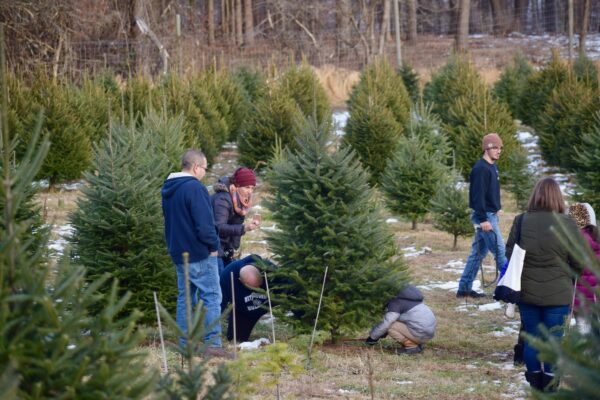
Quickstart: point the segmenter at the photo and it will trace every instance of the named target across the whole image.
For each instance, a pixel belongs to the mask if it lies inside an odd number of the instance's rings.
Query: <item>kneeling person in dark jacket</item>
[[[394,339],[402,344],[403,348],[396,351],[399,353],[414,354],[419,353],[424,349],[422,345],[434,337],[437,322],[435,317],[430,308],[423,303],[423,295],[414,285],[407,285],[391,300],[387,303],[386,310],[383,321],[372,329],[369,336],[366,341],[367,344],[375,344],[380,338],[384,337],[388,334]]]
[[[263,261],[258,255],[251,255],[230,264],[224,269],[220,276],[220,283],[222,294],[221,313],[225,310],[232,301],[231,278],[231,273],[233,273],[233,281],[235,301],[235,309],[229,314],[228,319],[227,340],[233,341],[233,314],[235,311],[236,325],[236,340],[239,342],[247,341],[250,335],[252,330],[261,316],[267,312],[267,305],[268,298],[266,292],[266,286],[262,274],[256,266]]]

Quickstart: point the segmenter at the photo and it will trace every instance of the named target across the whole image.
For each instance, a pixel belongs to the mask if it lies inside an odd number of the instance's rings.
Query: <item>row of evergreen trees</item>
[[[572,66],[560,59],[558,51],[553,51],[550,61],[540,70],[536,70],[521,56],[517,56],[503,72],[493,91],[498,100],[507,104],[513,116],[534,128],[539,138],[539,145],[546,162],[576,174],[582,198],[591,203],[596,207],[600,206],[600,176],[597,171],[600,170],[600,141],[600,97],[597,67],[582,53]]]
[[[209,70],[189,77],[165,76],[154,82],[147,78],[137,77],[123,83],[108,75],[85,79],[81,85],[52,81],[44,73],[39,73],[36,78],[25,81],[15,76],[9,76],[7,88],[8,94],[7,112],[8,126],[20,140],[15,149],[18,160],[25,153],[40,110],[44,110],[45,117],[42,122],[42,134],[49,139],[51,146],[37,178],[46,179],[52,184],[80,178],[91,165],[93,148],[106,138],[110,123],[117,121],[123,124],[139,126],[144,116],[156,109],[161,111],[165,116],[172,117],[182,116],[182,126],[185,147],[201,147],[211,162],[226,141],[235,140],[246,127],[246,122],[257,99],[264,94],[264,78],[259,74],[246,69],[239,69],[234,72]]]

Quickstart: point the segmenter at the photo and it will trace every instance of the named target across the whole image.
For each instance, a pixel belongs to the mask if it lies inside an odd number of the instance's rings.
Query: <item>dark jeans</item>
[[[541,337],[539,326],[542,325],[549,330],[554,336],[559,337],[563,335],[565,319],[569,312],[569,306],[539,306],[521,303],[519,305],[524,332],[536,337]],[[526,341],[524,351],[524,359],[528,372],[542,371],[542,366],[537,356],[538,352],[530,343]],[[545,362],[543,370],[546,373],[552,373],[552,366]]]
[[[246,314],[238,311],[236,315],[236,340],[238,343],[248,341],[251,333],[255,325],[262,315],[266,314],[267,310],[261,310],[264,312],[257,312],[257,310],[250,314]],[[228,320],[227,339],[232,342],[233,338],[233,312],[228,315]]]

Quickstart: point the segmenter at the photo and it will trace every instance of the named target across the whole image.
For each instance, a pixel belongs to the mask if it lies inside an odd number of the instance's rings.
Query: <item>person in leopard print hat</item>
[[[574,310],[578,329],[582,333],[589,333],[591,327],[589,317],[589,312],[586,312],[586,305],[598,301],[597,297],[598,289],[598,278],[590,269],[586,267],[583,272],[577,283],[577,293],[574,305]],[[569,214],[574,220],[596,256],[600,261],[600,237],[596,223],[595,212],[589,203],[575,203],[569,209]]]

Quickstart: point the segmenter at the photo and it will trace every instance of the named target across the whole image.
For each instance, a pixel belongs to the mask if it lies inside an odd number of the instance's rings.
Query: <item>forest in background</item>
[[[203,69],[215,63],[229,67],[242,64],[264,67],[268,65],[285,66],[303,59],[315,66],[329,64],[350,69],[360,69],[375,56],[385,54],[392,58],[395,53],[395,0],[98,0],[83,0],[33,1],[0,1],[0,21],[6,25],[8,68],[19,71],[30,71],[41,67],[54,77],[78,78],[83,75],[108,70],[126,77],[140,73],[153,75],[170,69],[182,73]],[[420,45],[433,39],[455,38],[457,47],[465,49],[469,47],[467,34],[486,34],[498,37],[521,35],[566,35],[569,30],[569,6],[572,2],[572,28],[577,37],[572,47],[584,49],[586,34],[600,32],[600,2],[586,0],[398,0],[398,22],[402,45],[414,48],[406,54],[404,61],[416,65]]]

